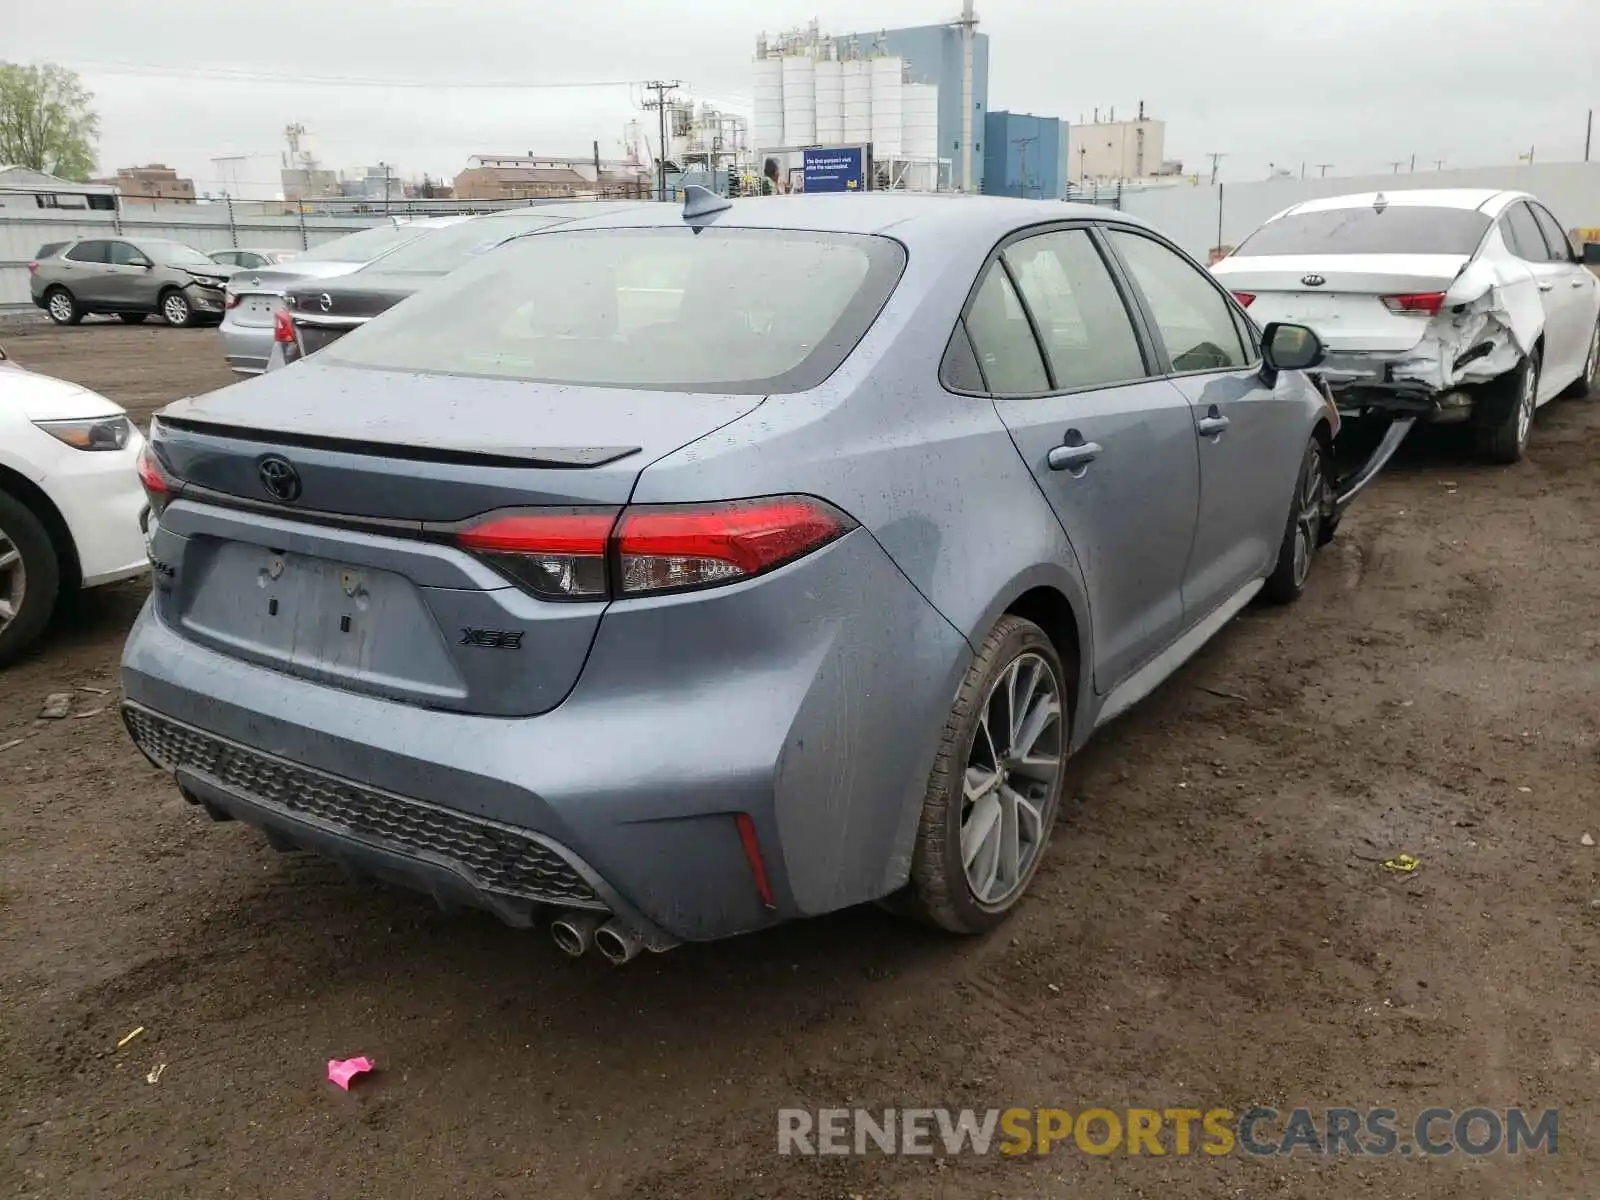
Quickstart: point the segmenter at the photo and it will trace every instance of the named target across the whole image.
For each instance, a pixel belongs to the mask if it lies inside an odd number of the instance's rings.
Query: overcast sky
[[[524,81],[548,84],[679,78],[695,97],[748,104],[754,35],[818,19],[834,33],[937,22],[953,15],[940,0],[768,0],[603,0],[594,4],[524,0],[279,0],[239,6],[208,0],[0,0],[28,15],[7,21],[0,56],[73,65],[95,93],[102,123],[100,169],[161,160],[194,177],[200,190],[219,190],[226,178],[274,179],[285,124],[302,122],[326,165],[349,170],[385,159],[406,176],[452,177],[471,153],[587,153],[594,138],[614,154],[639,93],[627,87],[520,90],[324,86],[315,76],[396,82]],[[991,37],[990,106],[1077,119],[1100,106],[1131,115],[1139,101],[1167,123],[1167,153],[1199,171],[1220,151],[1222,179],[1264,178],[1269,165],[1334,164],[1333,175],[1377,171],[1415,154],[1419,169],[1512,162],[1532,146],[1541,162],[1582,158],[1586,108],[1600,103],[1600,16],[1591,0],[1306,0],[1274,5],[1217,0],[1124,0],[1070,5],[1041,0],[979,0],[980,29]],[[293,78],[246,81],[216,77],[232,69]],[[258,155],[241,168],[211,162],[226,155]]]

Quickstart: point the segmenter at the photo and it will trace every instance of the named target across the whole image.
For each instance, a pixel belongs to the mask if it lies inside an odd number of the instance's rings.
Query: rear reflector
[[[1443,305],[1446,293],[1428,293],[1406,294],[1382,297],[1383,302],[1390,311],[1396,314],[1413,314],[1436,315]]]
[[[291,344],[295,342],[294,328],[289,312],[285,309],[280,308],[274,314],[274,341],[280,344]]]
[[[850,519],[822,501],[800,495],[764,499],[624,509],[567,509],[505,512],[491,515],[454,534],[456,544],[472,552],[529,592],[546,599],[592,600],[691,590],[739,581],[776,568],[824,546],[854,527]]]
[[[37,261],[31,261],[26,264],[29,275],[36,275],[39,265]]]
[[[736,820],[742,846],[760,898],[764,906],[769,910],[777,908],[765,866],[753,820],[748,813],[738,813]]]
[[[237,307],[241,302],[242,298],[240,294],[228,289],[225,294],[224,303],[225,309],[232,309]]]
[[[1232,294],[1242,307],[1248,308],[1253,302],[1256,297],[1254,293],[1235,291]]]

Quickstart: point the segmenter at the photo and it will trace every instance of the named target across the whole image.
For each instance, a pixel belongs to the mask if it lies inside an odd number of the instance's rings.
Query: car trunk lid
[[[332,284],[321,286],[314,282],[290,289],[285,298],[299,338],[302,355],[309,355],[332,343],[349,330],[384,312],[411,295],[433,275],[391,275],[373,276],[363,272],[341,286]]]
[[[645,465],[756,408],[762,397],[670,394],[384,372],[311,363],[172,406],[157,418],[155,453],[181,489],[161,514],[153,541],[161,614],[187,637],[233,657],[323,683],[430,707],[499,716],[533,715],[557,705],[576,681],[605,607],[604,600],[549,600],[532,595],[496,566],[493,555],[474,555],[454,544],[454,531],[484,514],[507,509],[621,509]],[[276,492],[268,467],[290,473],[298,486]]]
[[[1420,298],[1443,296],[1470,260],[1467,255],[1332,255],[1248,256],[1224,259],[1212,268],[1218,279],[1246,304],[1253,319],[1261,326],[1276,321],[1304,324],[1314,329],[1331,351],[1399,352],[1411,349],[1422,339],[1428,320],[1443,303]]]

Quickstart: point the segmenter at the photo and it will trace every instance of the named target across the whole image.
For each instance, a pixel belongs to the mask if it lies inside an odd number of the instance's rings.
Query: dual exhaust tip
[[[551,936],[558,949],[572,958],[580,958],[593,949],[613,965],[620,966],[635,958],[646,946],[637,933],[617,919],[605,920],[601,915],[584,912],[568,912],[556,918],[550,925]]]

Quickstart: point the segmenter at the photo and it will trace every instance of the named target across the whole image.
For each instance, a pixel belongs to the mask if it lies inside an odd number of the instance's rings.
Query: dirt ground
[[[1253,609],[1082,756],[1071,801],[1026,907],[994,936],[960,943],[907,928],[874,908],[638,961],[620,972],[477,916],[443,916],[409,893],[348,882],[319,860],[275,854],[247,827],[211,824],[133,751],[114,714],[117,653],[143,593],[134,585],[86,600],[37,655],[0,677],[1,748],[0,814],[0,1193],[60,1197],[882,1197],[1590,1197],[1600,1165],[1600,856],[1596,782],[1600,777],[1600,403],[1562,400],[1540,412],[1528,461],[1510,470],[1474,466],[1451,437],[1418,437],[1357,505],[1294,609]],[[1068,1148],[1042,1158],[779,1157],[778,1107],[1250,1107],[1388,1106],[1406,1121],[1428,1105],[1560,1108],[1558,1155],[1411,1158],[1092,1157]],[[0,342],[19,362],[96,387],[141,414],[175,396],[227,382],[216,333],[87,324],[71,330],[0,328]],[[326,1060],[363,1053],[381,1069],[346,1095],[324,1081]],[[36,721],[45,694],[78,688],[71,719]],[[1402,851],[1422,862],[1409,876],[1379,865]]]

